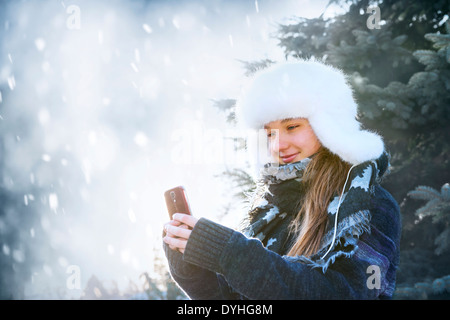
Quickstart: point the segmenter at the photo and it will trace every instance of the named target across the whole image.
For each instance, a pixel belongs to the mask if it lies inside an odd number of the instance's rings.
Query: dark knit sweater
[[[370,219],[368,228],[356,236],[347,235],[345,245],[337,243],[325,262],[304,257],[289,257],[285,255],[287,248],[275,252],[266,248],[261,240],[247,237],[244,234],[204,218],[200,219],[192,231],[184,253],[172,250],[164,243],[164,250],[168,259],[172,277],[191,299],[369,299],[382,299],[391,298],[395,287],[395,279],[399,256],[400,227],[401,227],[399,208],[392,196],[378,184],[374,184],[368,207],[368,215]],[[287,232],[285,225],[281,224],[279,233]]]

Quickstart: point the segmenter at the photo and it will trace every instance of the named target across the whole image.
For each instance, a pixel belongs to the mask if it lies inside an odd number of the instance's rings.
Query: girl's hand
[[[164,225],[164,229],[166,233],[165,237],[163,239],[164,242],[167,243],[172,250],[177,250],[183,253],[192,230],[197,222],[198,219],[190,215],[178,213],[173,214],[173,219]]]

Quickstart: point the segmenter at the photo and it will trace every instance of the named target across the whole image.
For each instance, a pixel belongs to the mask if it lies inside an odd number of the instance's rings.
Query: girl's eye
[[[291,125],[287,127],[288,130],[292,130],[300,126],[301,125]]]
[[[276,132],[275,130],[268,130],[267,133],[267,137],[270,138],[275,136]]]

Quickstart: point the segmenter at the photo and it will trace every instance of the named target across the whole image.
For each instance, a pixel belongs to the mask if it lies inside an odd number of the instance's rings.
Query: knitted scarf
[[[374,184],[379,183],[389,165],[389,158],[386,152],[379,159],[362,163],[356,166],[352,166],[348,173],[347,180],[344,186],[342,197],[335,195],[328,205],[328,218],[327,229],[319,251],[311,257],[299,256],[292,258],[323,269],[324,272],[335,259],[340,256],[350,257],[356,249],[356,239],[364,232],[370,232],[370,200],[373,193]],[[305,187],[302,181],[304,171],[311,159],[307,158],[297,162],[284,165],[266,164],[262,170],[261,178],[253,195],[253,204],[250,210],[247,225],[244,229],[244,233],[249,237],[260,239],[266,248],[280,254],[286,254],[296,236],[289,233],[289,225],[298,213],[302,205],[305,192]]]

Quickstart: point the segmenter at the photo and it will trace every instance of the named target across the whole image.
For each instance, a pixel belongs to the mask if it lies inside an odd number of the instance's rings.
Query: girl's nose
[[[270,144],[271,150],[273,154],[278,154],[289,148],[289,141],[286,136],[282,134],[278,129],[277,132],[273,139],[271,140]]]

